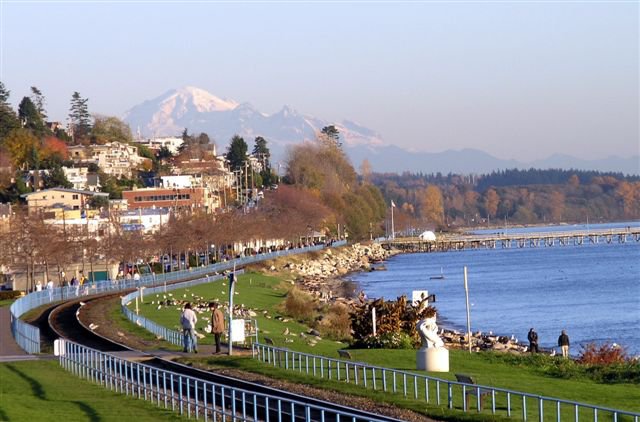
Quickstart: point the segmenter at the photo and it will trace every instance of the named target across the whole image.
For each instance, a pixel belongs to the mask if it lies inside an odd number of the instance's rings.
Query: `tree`
[[[195,139],[195,143],[202,145],[205,145],[210,143],[210,137],[205,133],[200,133]]]
[[[40,137],[46,132],[46,126],[36,106],[29,97],[23,97],[23,98],[18,107],[18,114],[22,127],[31,131],[37,136]]]
[[[420,207],[422,217],[428,221],[433,223],[437,226],[442,226],[444,222],[443,218],[444,212],[443,198],[441,190],[436,185],[428,185],[421,198]]]
[[[134,140],[129,125],[124,122],[117,117],[94,115],[94,123],[91,132],[91,142],[98,144],[104,144],[112,142],[117,142],[130,143]]]
[[[82,98],[78,92],[74,92],[72,96],[69,118],[71,127],[71,135],[74,142],[77,143],[84,140],[89,136],[91,129],[91,120],[87,105],[88,99],[86,98]]]
[[[232,171],[243,169],[246,161],[247,161],[247,153],[248,147],[246,143],[243,138],[237,135],[234,135],[228,148],[226,156]]]
[[[492,218],[496,216],[498,205],[500,201],[500,197],[494,189],[490,188],[485,193],[484,201],[485,207],[487,214],[487,216]]]
[[[31,90],[32,94],[31,99],[35,106],[42,120],[45,121],[47,117],[45,107],[46,102],[44,96],[40,90],[36,87],[32,85]]]
[[[342,145],[340,138],[340,134],[337,128],[333,125],[329,125],[322,128],[319,138],[321,141],[337,147],[341,147]]]
[[[39,143],[38,138],[29,131],[25,129],[15,129],[11,132],[10,132],[4,140],[4,146],[10,155],[13,166],[17,168],[35,168],[39,167]]]
[[[64,172],[60,166],[55,166],[45,173],[43,177],[43,182],[45,189],[60,187],[65,188],[73,188],[73,184],[69,182]]]
[[[13,130],[20,127],[20,123],[16,114],[8,102],[10,95],[10,91],[5,88],[4,84],[0,81],[0,142]]]
[[[369,183],[371,178],[372,168],[370,163],[365,157],[362,162],[360,168],[362,178],[364,182]]]
[[[270,151],[267,145],[267,141],[263,137],[259,136],[254,139],[254,145],[252,155],[260,160],[262,160],[264,169],[270,169],[271,167],[269,160],[270,158]]]

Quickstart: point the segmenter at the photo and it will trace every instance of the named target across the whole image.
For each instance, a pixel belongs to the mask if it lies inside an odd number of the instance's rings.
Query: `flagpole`
[[[392,234],[391,238],[394,239],[395,239],[395,235],[394,220],[394,209],[395,205],[393,201],[391,201],[391,228]]]

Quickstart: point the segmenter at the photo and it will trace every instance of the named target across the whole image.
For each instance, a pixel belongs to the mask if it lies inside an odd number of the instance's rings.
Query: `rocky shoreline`
[[[277,271],[291,274],[294,278],[294,282],[300,289],[309,293],[321,301],[328,303],[342,303],[350,307],[354,305],[358,299],[358,286],[354,283],[343,279],[348,273],[359,271],[365,271],[384,270],[383,262],[390,257],[401,252],[394,250],[387,250],[377,243],[365,244],[356,243],[343,248],[333,249],[327,249],[315,255],[302,260],[286,259],[270,267],[270,271]],[[474,351],[490,350],[517,353],[525,353],[529,347],[521,343],[517,339],[488,333],[477,332],[472,334],[471,345]],[[456,330],[442,329],[440,335],[448,348],[467,348],[466,334]]]

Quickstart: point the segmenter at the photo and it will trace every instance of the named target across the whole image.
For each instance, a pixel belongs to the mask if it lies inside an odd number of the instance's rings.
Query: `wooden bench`
[[[270,338],[268,337],[264,337],[264,340],[267,345],[275,345],[274,341]]]
[[[344,350],[338,350],[338,353],[341,358],[350,359],[351,361],[352,357],[352,356],[348,351]]]
[[[480,395],[479,401],[480,407],[478,410],[482,410],[482,404],[484,395],[485,396],[491,395],[491,390],[475,387],[465,386],[465,397],[466,409],[470,411],[470,397]],[[455,374],[456,379],[458,382],[475,386],[477,383],[473,377],[468,375],[460,374]]]

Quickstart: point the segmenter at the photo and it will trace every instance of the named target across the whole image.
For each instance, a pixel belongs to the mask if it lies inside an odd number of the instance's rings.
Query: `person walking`
[[[195,333],[195,328],[197,320],[197,317],[194,311],[193,311],[190,303],[186,303],[180,319],[181,325],[183,329],[183,352],[192,352],[197,353],[197,339]]]
[[[569,355],[569,351],[570,341],[568,335],[567,335],[565,330],[562,330],[561,334],[558,339],[558,345],[561,349],[563,358],[567,359]]]
[[[533,353],[538,353],[538,335],[534,329],[535,328],[531,328],[528,333],[528,338],[530,345],[530,352]]]
[[[225,331],[225,321],[224,316],[222,312],[219,308],[219,304],[217,302],[213,302],[210,307],[212,311],[211,322],[211,330],[214,336],[215,342],[215,354],[221,353],[221,349],[220,344],[221,336]]]

